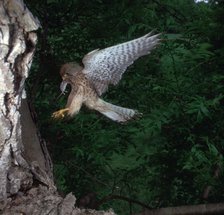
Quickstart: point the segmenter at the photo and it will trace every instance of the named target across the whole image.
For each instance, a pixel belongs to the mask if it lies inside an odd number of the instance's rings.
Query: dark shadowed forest
[[[45,139],[54,164],[54,176],[58,189],[62,195],[73,192],[78,199],[79,206],[91,208],[104,209],[112,208],[118,214],[126,215],[140,213],[143,207],[154,208],[224,202],[223,156],[224,150],[224,48],[224,2],[220,0],[209,0],[205,2],[196,2],[192,0],[113,0],[26,0],[25,2],[33,14],[39,19],[42,26],[38,33],[38,45],[26,86],[29,104],[41,134]],[[119,84],[109,88],[108,92],[103,95],[103,99],[114,104],[135,109],[144,114],[141,118],[122,125],[112,121],[94,111],[82,108],[79,114],[72,119],[54,120],[51,116],[53,112],[65,106],[69,93],[59,97],[61,78],[59,72],[61,64],[73,61],[80,62],[85,54],[97,48],[103,48],[127,41],[144,35],[153,30],[157,33],[161,33],[161,44],[148,55],[141,58],[128,68]]]

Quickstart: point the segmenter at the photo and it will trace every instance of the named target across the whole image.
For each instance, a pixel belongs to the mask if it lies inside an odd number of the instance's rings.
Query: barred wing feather
[[[84,68],[83,72],[86,76],[91,82],[99,95],[103,94],[107,89],[109,84],[115,85],[119,82],[122,77],[122,74],[126,71],[127,67],[131,65],[137,59],[142,56],[149,54],[152,49],[160,42],[159,35],[161,34],[158,34],[151,36],[152,32],[142,37],[123,43],[113,46],[100,50],[98,49],[91,52],[84,56],[83,60]]]

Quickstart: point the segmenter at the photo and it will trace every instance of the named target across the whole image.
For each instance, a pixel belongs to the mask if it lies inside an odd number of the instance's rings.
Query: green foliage
[[[90,1],[72,0],[66,1],[52,0],[50,1],[27,1],[31,9],[42,22],[43,29],[40,33],[40,41],[27,87],[30,98],[34,103],[38,118],[38,123],[42,134],[49,143],[49,149],[53,157],[55,178],[59,189],[64,192],[72,191],[78,197],[90,192],[96,192],[99,199],[111,194],[125,196],[142,202],[151,207],[160,207],[208,202],[223,201],[224,196],[221,191],[224,187],[222,170],[224,143],[223,99],[224,85],[223,65],[224,53],[223,3],[211,1],[207,4],[203,3],[196,4],[193,0],[164,1],[154,0],[126,1],[128,0],[116,1],[98,0]],[[142,119],[131,122],[126,125],[119,125],[94,112],[84,109],[75,118],[61,121],[52,121],[51,116],[52,112],[64,106],[68,95],[58,99],[60,79],[58,72],[60,64],[70,61],[80,61],[85,53],[94,49],[106,47],[144,34],[156,28],[158,32],[164,32],[162,44],[148,56],[138,60],[134,65],[130,67],[117,87],[111,87],[104,99],[116,104],[137,109],[144,114]],[[142,210],[139,206],[118,200],[103,203],[102,208],[112,207],[119,214],[128,214]],[[201,197],[206,186],[213,187],[208,199],[204,200]],[[213,177],[217,168],[221,171],[218,177]]]

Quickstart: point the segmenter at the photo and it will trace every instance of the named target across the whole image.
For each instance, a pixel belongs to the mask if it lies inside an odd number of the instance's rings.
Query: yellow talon
[[[59,119],[61,119],[65,117],[66,112],[70,111],[69,110],[69,108],[64,108],[66,109],[62,109],[57,111],[52,114],[52,118]]]

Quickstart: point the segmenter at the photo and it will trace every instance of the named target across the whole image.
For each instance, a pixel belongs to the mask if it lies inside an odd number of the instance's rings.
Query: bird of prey
[[[66,115],[72,116],[78,113],[82,105],[83,104],[89,108],[97,111],[114,121],[119,123],[123,123],[137,117],[140,113],[135,110],[114,105],[107,102],[101,99],[100,96],[107,91],[109,84],[116,85],[122,77],[122,75],[131,64],[140,57],[149,54],[154,47],[160,42],[159,34],[152,35],[152,31],[142,37],[123,43],[100,50],[98,49],[92,51],[85,55],[82,61],[83,66],[76,63],[67,63],[62,66],[60,72],[63,81],[61,82],[60,89],[64,94],[67,84],[71,84],[71,91],[65,108],[53,113],[52,117],[57,119],[62,118]]]

